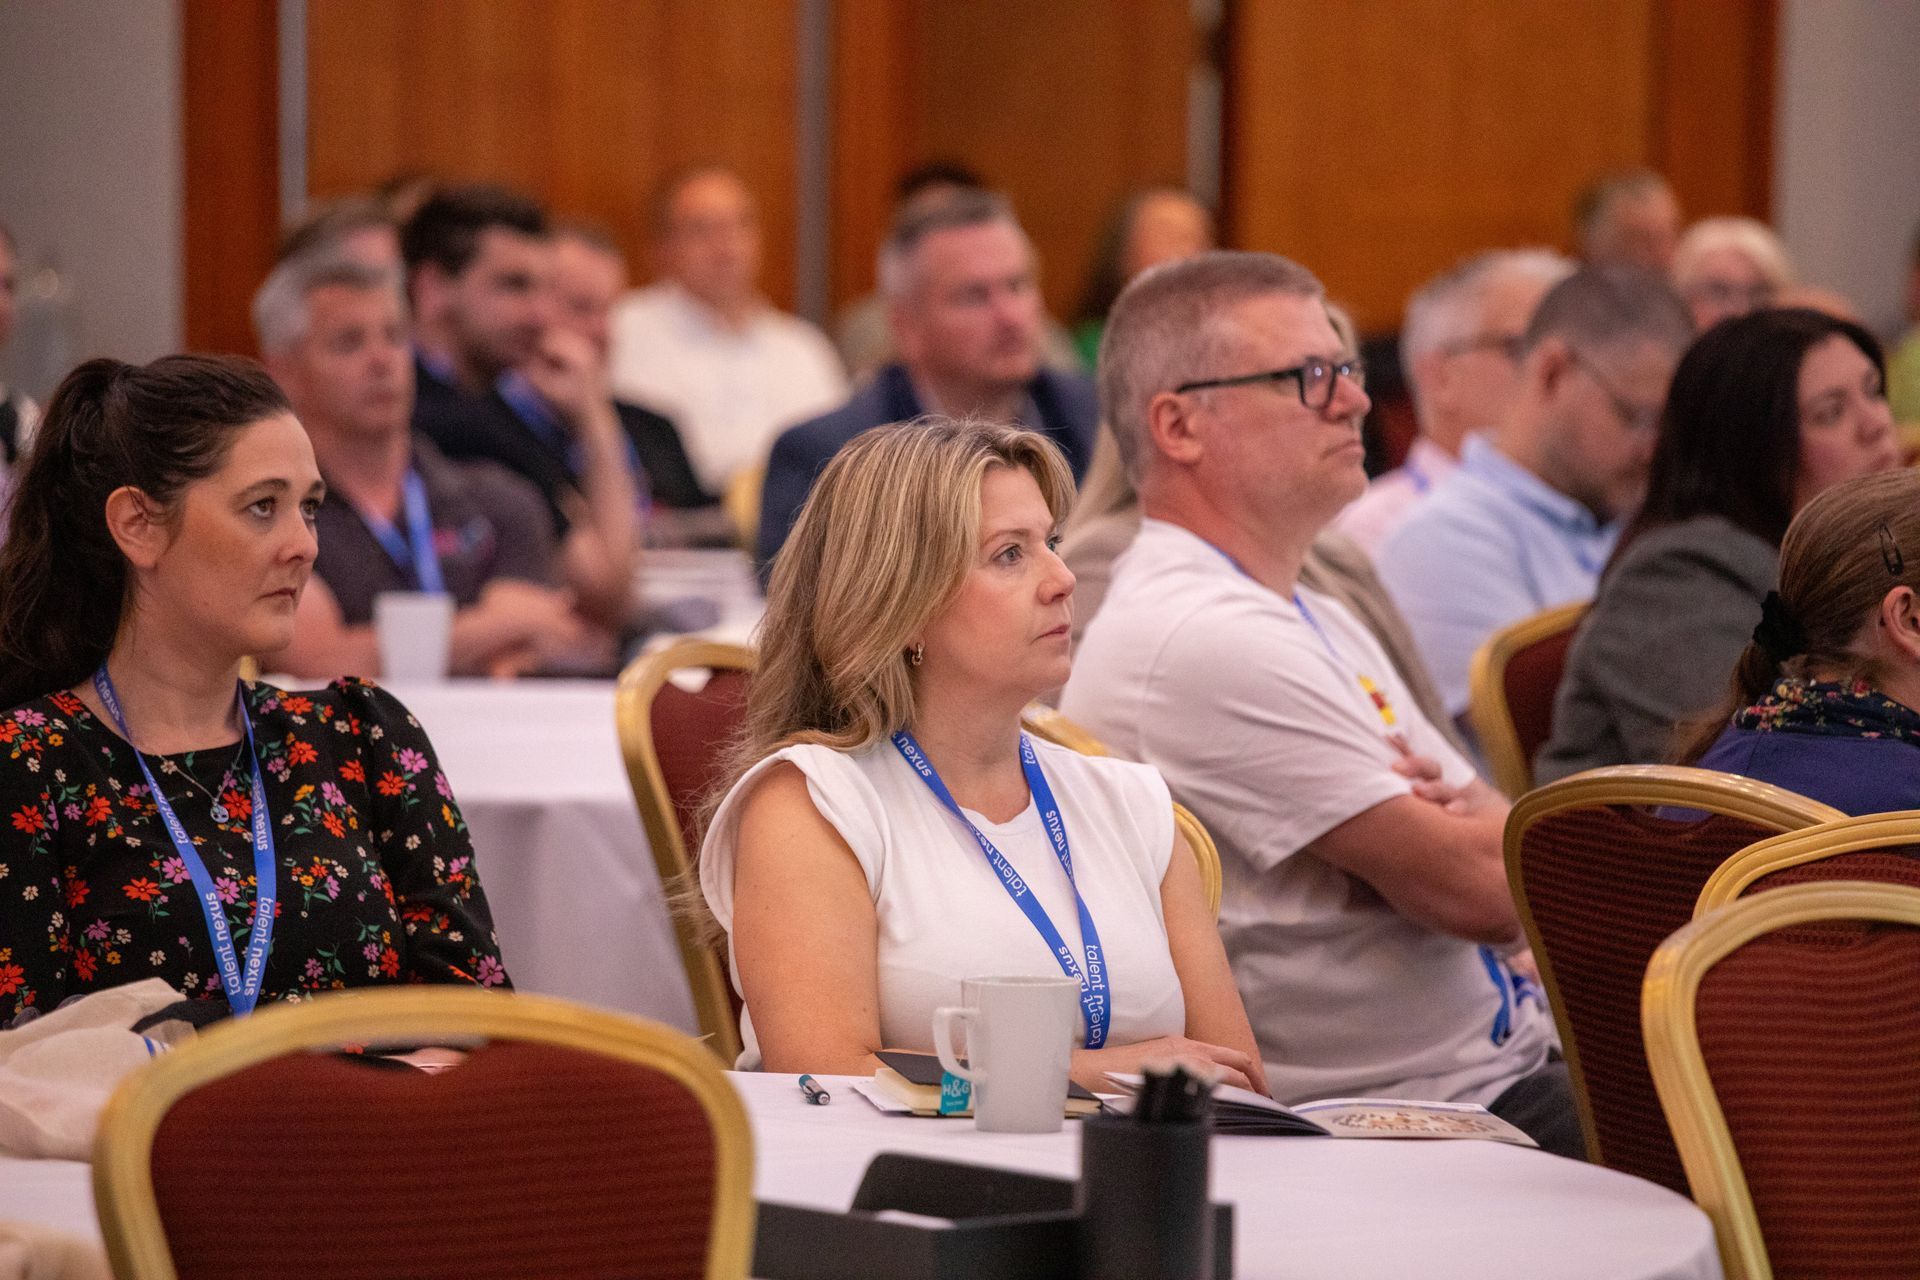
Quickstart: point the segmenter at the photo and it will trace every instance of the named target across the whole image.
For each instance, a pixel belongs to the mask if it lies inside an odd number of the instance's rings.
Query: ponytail
[[[1725,701],[1708,719],[1682,727],[1676,759],[1684,764],[1699,760],[1737,712],[1759,701],[1783,678],[1804,679],[1839,672],[1850,678],[1876,680],[1878,673],[1856,645],[1889,591],[1901,585],[1920,593],[1920,472],[1902,469],[1863,477],[1833,486],[1809,502],[1795,517],[1782,543],[1778,593],[1769,592],[1762,606],[1760,621],[1736,664]]]
[[[141,367],[106,358],[87,361],[70,372],[55,392],[15,478],[5,543],[0,546],[0,709],[76,684],[104,661],[119,631],[128,591],[127,565],[105,522],[106,500],[119,487],[136,487],[160,508],[171,508],[185,485],[218,471],[239,428],[289,409],[283,394],[259,366],[233,357],[171,356]]]

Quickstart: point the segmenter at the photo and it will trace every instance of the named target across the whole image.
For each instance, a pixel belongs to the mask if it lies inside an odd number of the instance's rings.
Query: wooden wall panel
[[[780,306],[792,305],[796,179],[797,5],[794,0],[319,0],[309,5],[309,186],[318,199],[364,189],[400,171],[423,171],[451,178],[503,181],[529,191],[562,215],[603,221],[620,237],[639,279],[649,273],[645,219],[648,196],[661,175],[689,163],[719,162],[738,170],[759,198],[767,246],[763,285]]]
[[[275,7],[269,4],[232,4],[219,0],[185,0],[182,6],[182,103],[184,159],[183,331],[187,348],[195,351],[253,353],[256,349],[248,313],[251,297],[271,265],[278,237],[277,34]]]
[[[1186,145],[1186,93],[1191,44],[1188,0],[912,0],[841,0],[836,64],[835,300],[844,301],[872,288],[872,263],[898,172],[931,159],[955,159],[974,167],[1013,198],[1041,256],[1043,286],[1054,313],[1065,316],[1076,305],[1098,234],[1112,204],[1135,186],[1183,183]]]
[[[1772,141],[1778,0],[1658,0],[1654,12],[1656,90],[1647,159],[1670,176],[1688,218],[1733,213],[1769,219],[1772,201]]]
[[[1316,271],[1368,332],[1394,328],[1408,290],[1464,254],[1488,246],[1565,242],[1570,201],[1597,172],[1643,162],[1652,91],[1650,0],[1401,0],[1390,6],[1366,0],[1250,0],[1236,9],[1229,53],[1231,129],[1227,167],[1232,235],[1241,246],[1287,253]]]

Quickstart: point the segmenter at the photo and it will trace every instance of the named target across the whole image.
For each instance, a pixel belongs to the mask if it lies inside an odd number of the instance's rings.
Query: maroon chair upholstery
[[[1920,1276],[1920,929],[1901,924],[1838,920],[1789,926],[1760,935],[1723,958],[1703,975],[1695,1004],[1699,1046],[1743,1174],[1775,1276],[1843,1276],[1857,1280]]]
[[[1749,894],[1793,885],[1833,880],[1897,884],[1920,888],[1920,846],[1853,851],[1771,871],[1755,879],[1744,891]]]
[[[650,713],[654,747],[687,851],[698,849],[698,827],[703,801],[720,781],[728,745],[743,721],[750,675],[748,671],[717,669],[698,693],[689,692],[672,683],[663,684],[653,697]],[[723,983],[734,1026],[738,1027],[742,1003],[730,980]],[[729,971],[724,937],[712,942],[722,975]]]
[[[1688,1185],[1649,1073],[1640,1021],[1640,994],[1647,963],[1660,943],[1692,918],[1696,899],[1711,874],[1732,853],[1758,840],[1837,815],[1835,811],[1780,790],[1707,770],[1628,766],[1592,771],[1539,788],[1516,805],[1507,824],[1506,845],[1508,873],[1554,1012],[1583,1112],[1591,1159],[1684,1193]],[[1691,818],[1650,807],[1672,802],[1699,806]]]
[[[1508,658],[1503,678],[1509,713],[1523,758],[1531,762],[1551,736],[1554,703],[1576,631],[1569,627],[1517,650]]]
[[[690,1280],[705,1273],[714,1200],[715,1137],[703,1107],[680,1082],[657,1070],[581,1050],[522,1041],[482,1045],[460,1068],[439,1075],[384,1069],[338,1055],[298,1053],[259,1063],[182,1095],[158,1123],[151,1159],[155,1195],[178,1274],[195,1280],[280,1280],[381,1278],[638,1277]]]

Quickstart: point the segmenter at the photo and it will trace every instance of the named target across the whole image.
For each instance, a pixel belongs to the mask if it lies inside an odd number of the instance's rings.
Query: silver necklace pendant
[[[223,803],[215,802],[211,810],[211,815],[216,824],[224,824],[228,822],[230,815],[228,808]]]

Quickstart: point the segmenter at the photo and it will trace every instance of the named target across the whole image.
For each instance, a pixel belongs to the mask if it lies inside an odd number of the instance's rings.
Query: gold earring
[[[924,654],[924,643],[916,643],[908,652],[908,658],[910,665],[917,668],[922,665]]]

